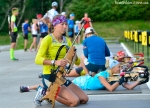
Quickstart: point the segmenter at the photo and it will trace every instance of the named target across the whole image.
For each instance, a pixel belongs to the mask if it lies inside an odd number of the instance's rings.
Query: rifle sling
[[[51,82],[54,82],[56,78],[56,74],[55,65],[53,63],[53,69],[51,70],[51,74],[49,78],[50,83]],[[67,46],[65,45],[61,45],[57,52],[55,59],[56,60],[57,60],[60,53],[60,52],[64,46]]]

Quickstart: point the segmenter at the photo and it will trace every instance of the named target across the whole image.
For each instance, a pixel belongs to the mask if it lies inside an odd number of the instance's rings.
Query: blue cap
[[[71,13],[70,16],[71,17],[75,16],[75,14]]]
[[[109,69],[110,69],[118,65],[120,63],[116,60],[110,59],[109,62]]]

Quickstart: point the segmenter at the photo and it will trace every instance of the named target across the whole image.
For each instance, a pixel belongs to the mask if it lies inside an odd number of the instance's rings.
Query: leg
[[[57,101],[61,103],[71,107],[76,106],[78,105],[80,100],[79,99],[76,95],[77,94],[75,94],[68,88],[63,85],[60,89],[60,91],[57,98],[56,99]]]
[[[43,87],[43,84],[36,84],[38,85],[28,86],[20,86],[20,92],[29,92],[31,90],[37,90],[39,86]]]
[[[36,45],[36,43],[37,37],[34,37],[33,39],[33,43],[35,51],[37,50]]]
[[[14,57],[14,50],[16,45],[17,33],[18,32],[14,32],[10,33],[11,42],[10,51],[10,59],[13,60],[19,60]]]
[[[72,71],[68,74],[66,74],[66,76],[71,77],[76,77],[80,75],[77,73],[75,69],[71,70]]]
[[[38,50],[40,46],[40,44],[43,38],[40,38],[40,39],[37,49]]]
[[[75,94],[76,94],[79,99],[81,104],[83,104],[87,103],[88,99],[88,97],[85,93],[85,92],[81,90],[78,86],[73,83],[72,83],[67,87]]]
[[[84,61],[86,58],[82,53],[81,58],[81,64],[83,68],[87,75],[88,73],[89,75],[89,72],[87,68],[85,66]]]
[[[43,84],[36,84],[38,85],[29,86],[29,90],[38,90],[36,89],[40,86],[43,87]]]
[[[24,41],[24,49],[26,52],[27,48],[27,44],[28,40],[26,38]]]

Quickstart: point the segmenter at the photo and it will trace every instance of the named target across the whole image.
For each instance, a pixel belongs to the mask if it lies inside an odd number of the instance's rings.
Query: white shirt
[[[36,24],[32,24],[32,29],[31,27],[32,33],[32,35],[37,35],[38,31],[37,33],[37,30],[33,27],[36,26]]]
[[[52,21],[54,16],[58,15],[59,13],[54,9],[49,10],[44,16],[45,19],[45,17],[49,17],[51,23]]]

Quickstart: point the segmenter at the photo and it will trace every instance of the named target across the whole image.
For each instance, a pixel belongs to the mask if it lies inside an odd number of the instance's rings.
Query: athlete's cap
[[[118,65],[119,63],[117,60],[111,59],[109,61],[109,69],[110,69]]]
[[[61,15],[65,15],[66,13],[67,12],[62,12]]]
[[[95,30],[91,27],[88,27],[85,32],[85,36],[86,35],[89,33],[95,32],[93,31]]]
[[[54,1],[53,3],[52,1],[52,7],[57,6],[58,6],[58,3]]]
[[[77,20],[75,23],[77,24],[81,22]]]
[[[76,15],[72,13],[71,12],[70,17],[74,17]]]
[[[38,18],[42,18],[42,14],[37,14],[36,18],[37,17]]]

